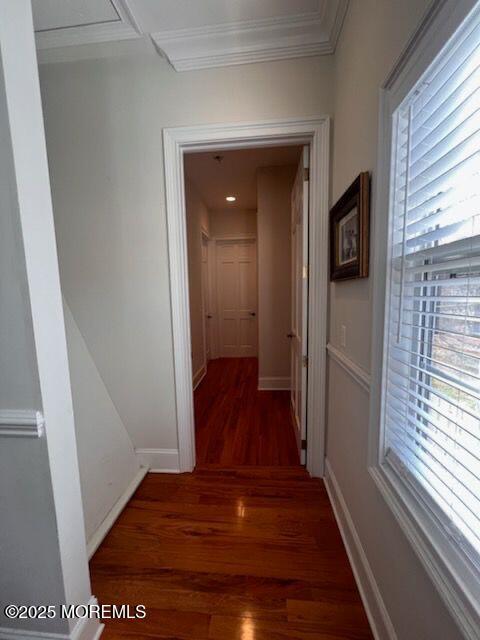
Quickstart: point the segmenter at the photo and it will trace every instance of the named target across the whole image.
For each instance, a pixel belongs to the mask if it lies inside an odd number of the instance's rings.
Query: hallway
[[[209,362],[207,374],[194,393],[197,465],[213,464],[222,466],[251,465],[298,465],[299,460],[290,408],[290,391],[258,391],[258,358],[220,358]]]
[[[180,638],[186,640],[365,640],[373,638],[323,483],[312,479],[302,468],[285,466],[281,468],[249,467],[230,469],[206,469],[183,475],[148,474],[90,563],[93,590],[100,603],[146,605],[146,619],[106,621],[105,639],[152,638]]]

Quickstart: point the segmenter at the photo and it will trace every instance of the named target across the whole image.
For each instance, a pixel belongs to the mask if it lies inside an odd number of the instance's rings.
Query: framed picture
[[[342,196],[330,211],[330,280],[341,280],[368,277],[369,261],[369,228],[370,206],[370,177],[368,172],[362,172]]]

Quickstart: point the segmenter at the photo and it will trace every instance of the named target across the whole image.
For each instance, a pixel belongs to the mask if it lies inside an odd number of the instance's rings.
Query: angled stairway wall
[[[117,503],[128,489],[140,471],[131,440],[101,378],[70,310],[64,299],[64,309],[76,432],[82,495],[84,509],[86,536],[89,543]]]

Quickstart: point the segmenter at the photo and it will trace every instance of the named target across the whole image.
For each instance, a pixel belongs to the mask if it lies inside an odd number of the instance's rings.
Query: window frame
[[[391,265],[389,258],[391,242],[390,225],[394,163],[391,158],[396,145],[395,115],[397,108],[430,68],[435,59],[453,35],[465,28],[470,19],[480,19],[480,3],[473,0],[458,0],[454,3],[444,0],[436,0],[431,5],[400,58],[380,90],[379,133],[376,171],[373,178],[374,204],[373,252],[374,260],[373,278],[372,377],[370,406],[369,451],[369,471],[380,492],[393,513],[464,636],[470,640],[478,639],[480,626],[480,569],[458,543],[454,532],[445,530],[441,511],[434,500],[417,482],[412,480],[407,470],[384,455],[384,395],[387,355],[386,343],[390,318],[388,306]]]

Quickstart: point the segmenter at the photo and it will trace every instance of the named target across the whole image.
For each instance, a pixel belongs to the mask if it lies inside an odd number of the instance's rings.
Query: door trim
[[[325,435],[327,306],[328,296],[328,233],[329,137],[330,122],[327,115],[312,118],[279,120],[253,123],[243,123],[167,128],[163,132],[170,279],[175,385],[180,472],[191,472],[195,465],[195,443],[190,338],[186,228],[185,195],[183,157],[184,153],[214,150],[253,148],[263,146],[280,146],[288,144],[310,145],[310,203],[311,209],[309,234],[310,246],[309,265],[310,269],[309,326],[309,356],[307,438],[307,470],[314,476],[324,476]]]

